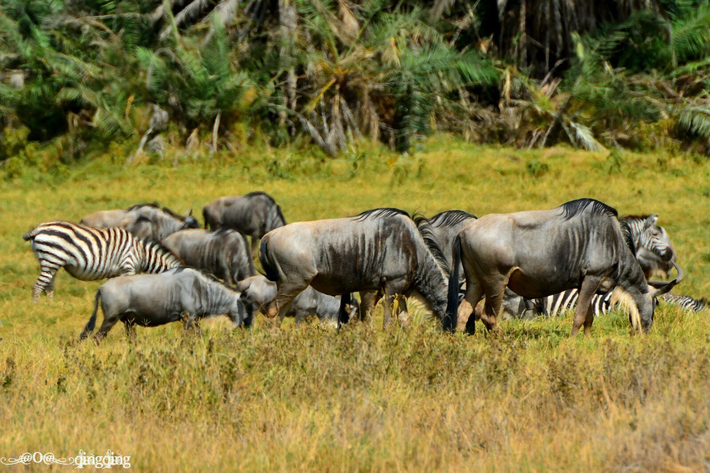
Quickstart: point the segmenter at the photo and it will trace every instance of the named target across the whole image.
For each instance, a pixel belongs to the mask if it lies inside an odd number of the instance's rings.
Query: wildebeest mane
[[[632,254],[636,255],[636,249],[633,237],[631,226],[627,220],[620,220],[620,226],[623,237],[626,244],[632,253]]]
[[[616,209],[604,203],[594,199],[588,198],[582,198],[565,203],[558,207],[562,209],[564,220],[568,220],[581,213],[591,206],[591,215],[606,215],[614,218],[618,218],[618,213]]]
[[[405,211],[400,209],[394,208],[378,208],[376,209],[368,210],[361,213],[353,217],[357,221],[361,221],[365,220],[369,218],[387,218],[399,215],[402,215],[408,218],[413,218]]]
[[[270,195],[265,192],[261,191],[254,191],[242,196],[245,198],[249,198],[253,197],[262,196],[267,197],[271,202],[275,204],[275,200]]]
[[[134,205],[126,209],[128,211],[138,210],[139,209],[145,207],[160,209],[158,202],[154,202],[150,203],[142,203]]]
[[[187,217],[178,214],[173,211],[167,207],[163,207],[161,210],[168,215],[181,221],[185,221]]]
[[[432,225],[436,227],[447,227],[454,226],[470,218],[477,219],[477,216],[474,215],[462,210],[448,210],[437,214],[430,218],[429,220]]]
[[[446,258],[431,229],[431,224],[417,225],[416,226],[427,248],[432,255],[438,265],[445,274],[447,278],[450,276],[450,270]],[[427,221],[426,219],[422,220],[419,221]]]

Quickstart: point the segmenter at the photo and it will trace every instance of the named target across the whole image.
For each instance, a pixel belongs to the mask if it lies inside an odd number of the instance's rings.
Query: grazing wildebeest
[[[384,327],[391,323],[392,305],[397,295],[407,296],[416,291],[422,296],[432,312],[439,318],[443,318],[446,304],[447,271],[442,253],[432,238],[424,238],[409,215],[398,209],[385,208],[367,211],[353,217],[294,223],[271,231],[262,240],[259,257],[268,279],[277,282],[278,292],[275,299],[268,307],[267,316],[272,317],[285,310],[296,296],[310,285],[319,291],[333,296],[366,291],[383,291],[385,298]],[[344,318],[344,305],[350,301],[344,296],[341,301],[340,323]],[[405,308],[402,319],[407,317]]]
[[[49,298],[53,296],[54,278],[58,270],[62,267],[75,278],[86,281],[140,273],[158,273],[182,266],[182,261],[156,241],[141,241],[123,228],[98,229],[65,221],[55,221],[41,224],[31,231],[23,235],[23,239],[31,242],[32,249],[40,264],[41,273],[33,289],[33,301],[37,302],[41,293],[46,291]]]
[[[186,265],[206,271],[223,280],[228,284],[234,286],[236,282],[255,275],[256,273],[246,237],[239,232],[225,227],[215,231],[211,231],[200,229],[191,229],[175,232],[162,241],[165,246],[184,261]]]
[[[628,228],[620,224],[617,211],[604,203],[591,199],[579,199],[549,210],[487,215],[468,225],[455,239],[455,259],[451,282],[458,280],[458,261],[462,261],[466,279],[466,299],[473,308],[485,294],[486,302],[481,319],[489,330],[495,329],[505,286],[528,299],[540,298],[574,288],[580,289],[580,294],[574,320],[572,336],[584,325],[586,335],[590,334],[594,316],[589,302],[597,289],[606,290],[613,288],[631,302],[631,321],[634,328],[649,329],[652,324],[656,297],[667,292],[684,278],[682,271],[673,263],[678,272],[677,278],[669,283],[653,282],[647,283],[634,252]],[[455,330],[458,292],[450,286],[445,325],[448,330]],[[470,333],[475,333],[475,317],[470,317],[465,329]]]
[[[197,327],[200,319],[214,315],[227,315],[236,327],[251,317],[240,300],[240,293],[209,278],[194,269],[181,267],[161,274],[148,274],[120,277],[109,280],[99,288],[96,294],[93,313],[81,335],[81,339],[88,337],[94,329],[100,301],[104,316],[104,321],[95,336],[96,341],[100,341],[117,322],[123,322],[128,336],[133,335],[135,325],[152,327],[183,320],[187,329],[194,323]]]
[[[169,235],[180,230],[191,228],[199,228],[199,223],[192,215],[191,208],[185,216],[181,216],[166,207],[161,209],[157,203],[145,203],[132,206],[125,210],[117,210],[97,211],[83,218],[81,223],[95,228],[106,228],[113,227],[124,228],[139,238],[150,238],[157,241],[161,241]]]
[[[319,319],[337,321],[340,305],[340,296],[336,297],[321,293],[310,286],[295,297],[289,309],[281,314],[280,323],[286,317],[294,316],[297,326],[310,315],[316,315]],[[237,291],[242,294],[241,298],[244,304],[254,311],[258,310],[265,315],[267,310],[267,305],[275,299],[277,292],[277,284],[262,276],[254,276],[241,281],[237,285]],[[358,309],[358,304],[356,300],[352,299],[346,309],[348,320],[356,316]]]
[[[216,229],[222,227],[228,227],[239,231],[251,237],[252,255],[256,256],[259,241],[266,233],[287,224],[280,207],[271,196],[263,192],[257,191],[241,196],[228,196],[219,198],[206,205],[203,209],[203,215],[205,222],[205,228]]]
[[[672,263],[676,257],[671,241],[665,229],[657,225],[658,215],[652,214],[640,216],[626,216],[619,220],[629,228],[634,245],[636,258],[638,259],[647,280],[659,273],[668,278],[673,267]]]

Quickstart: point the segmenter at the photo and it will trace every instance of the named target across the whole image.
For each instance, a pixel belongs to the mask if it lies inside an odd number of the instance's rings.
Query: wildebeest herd
[[[487,215],[480,218],[456,209],[427,218],[392,208],[371,209],[356,216],[287,224],[280,206],[264,191],[239,196],[222,197],[204,206],[205,230],[189,212],[184,217],[156,204],[137,204],[125,210],[106,210],[86,216],[79,224],[66,221],[45,222],[23,236],[39,261],[41,272],[32,292],[35,303],[43,292],[52,298],[55,273],[62,267],[75,278],[86,281],[110,278],[96,293],[93,313],[80,338],[88,337],[93,331],[100,304],[105,318],[94,338],[99,342],[119,320],[131,336],[135,326],[156,326],[182,319],[187,329],[210,315],[227,315],[235,326],[251,326],[257,311],[270,318],[294,316],[298,325],[313,314],[338,326],[356,319],[367,321],[376,302],[384,297],[384,326],[391,325],[394,316],[402,324],[408,324],[407,298],[416,293],[447,331],[455,331],[460,323],[468,333],[475,333],[475,322],[480,319],[488,330],[496,330],[498,317],[529,317],[575,309],[572,336],[583,327],[588,335],[595,317],[622,303],[635,330],[649,330],[658,299],[694,311],[702,310],[708,302],[668,292],[684,278],[670,239],[654,214],[619,218],[616,209],[594,199],[577,199],[550,210]],[[668,277],[674,268],[678,275],[671,281],[652,280],[658,273]],[[258,256],[264,275],[257,275],[254,260]]]

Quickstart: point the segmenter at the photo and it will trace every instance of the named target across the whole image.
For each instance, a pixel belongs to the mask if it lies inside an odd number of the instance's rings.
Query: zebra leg
[[[592,299],[601,281],[599,278],[585,277],[580,288],[575,313],[572,333],[571,334],[572,337],[578,333],[583,324],[585,328],[585,335],[591,335],[591,329],[594,317],[593,308],[591,304]]]
[[[53,281],[55,276],[59,268],[57,265],[44,261],[41,264],[41,273],[33,289],[32,298],[33,302],[37,303],[41,294],[46,290],[48,290],[48,296],[53,295],[53,288],[54,290]]]

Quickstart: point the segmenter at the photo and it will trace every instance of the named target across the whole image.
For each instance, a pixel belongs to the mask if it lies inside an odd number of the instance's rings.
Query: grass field
[[[31,289],[39,272],[35,258],[21,235],[38,223],[58,218],[76,220],[93,211],[155,200],[181,212],[191,207],[199,214],[203,205],[219,196],[264,189],[277,199],[289,221],[345,216],[375,207],[392,206],[428,214],[457,207],[478,214],[553,207],[575,197],[595,197],[617,208],[621,214],[656,212],[672,238],[687,278],[674,291],[698,297],[710,295],[710,160],[685,155],[580,152],[564,148],[529,151],[477,147],[439,136],[410,156],[399,156],[374,146],[337,160],[323,160],[318,153],[273,150],[181,160],[176,168],[171,157],[126,168],[119,152],[79,166],[17,169],[1,183],[0,263],[0,457],[17,457],[24,452],[52,452],[58,456],[74,456],[81,450],[103,455],[108,449],[131,457],[132,468],[149,471],[292,471],[462,471],[698,471],[710,469],[710,313],[690,314],[660,305],[652,331],[645,336],[631,336],[627,317],[618,312],[595,320],[592,337],[570,339],[571,317],[502,323],[500,335],[446,336],[418,305],[411,328],[382,331],[380,312],[371,325],[353,324],[337,333],[314,324],[297,330],[290,322],[280,329],[259,318],[253,330],[231,330],[225,320],[204,323],[202,337],[182,336],[180,325],[138,330],[137,343],[128,344],[121,326],[114,329],[101,346],[75,342],[90,314],[97,283],[80,282],[60,271],[54,299],[31,304]]]

